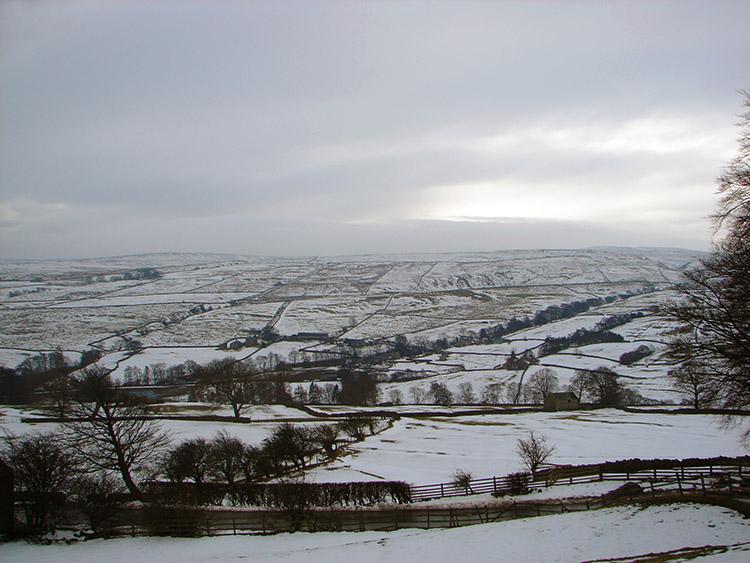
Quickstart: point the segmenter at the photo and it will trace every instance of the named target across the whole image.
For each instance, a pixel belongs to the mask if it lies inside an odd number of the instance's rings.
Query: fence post
[[[209,519],[206,519],[206,535],[209,536],[211,535],[210,530],[210,523]]]
[[[681,497],[683,494],[683,489],[682,487],[680,475],[678,473],[677,477],[677,481],[679,490]]]
[[[440,485],[441,494],[441,498],[444,498],[444,486],[442,482]]]
[[[702,490],[704,497],[706,494],[705,484],[704,477],[701,473],[701,484]]]
[[[496,494],[497,492],[497,480],[496,476],[493,476],[493,494]]]

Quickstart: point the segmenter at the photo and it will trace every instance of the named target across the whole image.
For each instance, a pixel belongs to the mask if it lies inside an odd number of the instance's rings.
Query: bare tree
[[[166,457],[164,470],[168,478],[174,482],[181,482],[186,479],[191,479],[197,483],[202,483],[211,466],[210,451],[210,445],[204,438],[195,438],[184,441],[168,452]]]
[[[586,387],[586,380],[588,372],[581,370],[577,370],[574,374],[569,383],[567,389],[579,398],[580,403],[584,403],[584,395]]]
[[[74,482],[72,493],[78,509],[86,516],[92,529],[96,532],[100,531],[116,517],[117,512],[123,501],[121,495],[124,491],[123,485],[110,474],[101,472],[96,475],[83,475]]]
[[[347,435],[356,440],[364,440],[367,435],[367,430],[369,425],[366,417],[360,416],[351,416],[348,417],[338,424],[339,428]]]
[[[293,397],[294,401],[300,404],[306,404],[308,401],[308,396],[307,391],[300,383],[294,387],[293,392]]]
[[[549,458],[554,451],[555,447],[547,444],[547,437],[543,435],[537,436],[531,430],[526,438],[518,438],[516,446],[516,451],[520,457],[522,462],[534,476],[537,469]]]
[[[388,393],[388,400],[394,405],[401,405],[403,401],[403,397],[402,392],[397,388],[393,388]]]
[[[517,403],[522,391],[522,385],[518,382],[514,382],[506,385],[505,388],[506,400],[508,403],[515,404]]]
[[[724,229],[724,237],[709,258],[702,260],[701,268],[688,274],[687,281],[682,290],[682,301],[669,308],[669,312],[684,325],[683,335],[670,342],[669,355],[679,363],[692,362],[702,366],[702,377],[715,393],[716,399],[724,408],[743,409],[750,406],[750,92],[742,90],[744,111],[740,117],[739,152],[725,167],[717,181],[719,199],[718,208],[713,217],[716,230]]]
[[[618,406],[622,404],[623,398],[623,388],[619,381],[619,375],[609,368],[603,366],[586,373],[584,386],[588,395],[594,403],[603,406]]]
[[[309,461],[317,452],[309,430],[303,427],[298,426],[288,422],[277,426],[271,434],[263,442],[263,450],[274,460],[277,465],[291,463],[295,469],[304,469]]]
[[[426,395],[426,391],[421,387],[416,385],[409,388],[409,394],[414,404],[422,404],[424,400]]]
[[[483,404],[493,405],[501,403],[503,385],[499,383],[492,383],[486,385],[482,391],[482,395],[481,400]]]
[[[341,431],[340,426],[333,424],[328,424],[324,425],[318,426],[311,432],[311,438],[312,442],[322,448],[330,459],[337,456],[338,444]]]
[[[457,402],[463,404],[475,404],[477,401],[476,395],[474,393],[472,384],[469,382],[463,382],[458,385],[458,389]]]
[[[453,393],[449,390],[445,384],[438,382],[432,382],[429,390],[429,394],[432,398],[434,404],[444,406],[451,406],[453,403]]]
[[[49,410],[56,416],[61,419],[65,419],[69,412],[72,401],[73,388],[69,374],[63,373],[59,373],[42,386],[41,390]]]
[[[252,403],[255,392],[255,382],[259,376],[254,372],[251,366],[230,358],[220,360],[214,360],[199,369],[199,377],[200,385],[206,395],[207,399],[217,404],[223,404],[230,405],[236,418],[240,418],[244,410]]]
[[[66,447],[63,437],[52,432],[21,437],[5,436],[0,454],[13,471],[15,491],[25,495],[21,499],[27,526],[35,531],[44,531],[50,523],[50,516],[56,495],[66,491],[79,471],[78,461],[75,455]]]
[[[158,423],[149,417],[149,413],[142,404],[135,401],[117,385],[111,379],[108,371],[94,365],[86,369],[76,383],[78,399],[71,409],[71,419],[64,424],[70,435],[69,445],[87,464],[97,469],[119,472],[130,493],[139,494],[140,490],[134,479],[134,473],[150,470],[161,456],[161,452],[169,443],[168,435],[162,431]]]
[[[559,386],[559,380],[555,371],[549,368],[543,368],[536,371],[529,379],[527,385],[541,398],[542,402],[548,395],[557,391]]]
[[[208,464],[212,473],[231,484],[243,469],[243,464],[246,446],[239,438],[231,436],[224,429],[209,443]]]
[[[671,381],[675,388],[682,393],[688,396],[691,405],[696,409],[705,408],[711,406],[714,402],[718,391],[712,381],[710,374],[710,370],[706,366],[696,362],[688,362],[668,372]]]
[[[461,469],[457,469],[452,476],[452,484],[457,488],[463,489],[467,495],[473,492],[471,488],[471,483],[474,477],[472,473]]]

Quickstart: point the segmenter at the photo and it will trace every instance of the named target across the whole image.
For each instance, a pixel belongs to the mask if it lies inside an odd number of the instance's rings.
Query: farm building
[[[568,392],[563,392],[561,393],[550,393],[545,396],[544,401],[544,409],[547,411],[575,410],[579,408],[579,398],[574,393]]]

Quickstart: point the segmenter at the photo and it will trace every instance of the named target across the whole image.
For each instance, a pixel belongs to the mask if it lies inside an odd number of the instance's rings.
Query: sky
[[[661,246],[709,250],[713,238],[708,218],[716,203],[714,179],[735,152],[742,90],[750,88],[750,1],[468,1],[283,1],[152,1],[7,1],[0,3],[0,258],[82,258],[154,252],[209,252],[293,256],[610,246]]]

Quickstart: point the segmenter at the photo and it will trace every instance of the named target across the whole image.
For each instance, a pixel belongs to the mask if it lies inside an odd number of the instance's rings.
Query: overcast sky
[[[475,251],[514,248],[574,248],[600,245],[663,246],[708,249],[712,238],[707,217],[715,207],[714,179],[735,150],[742,89],[750,88],[750,1],[613,2],[278,2],[87,2],[33,1],[0,3],[0,258],[90,257],[164,251],[225,252],[264,255],[326,255],[395,252]]]

